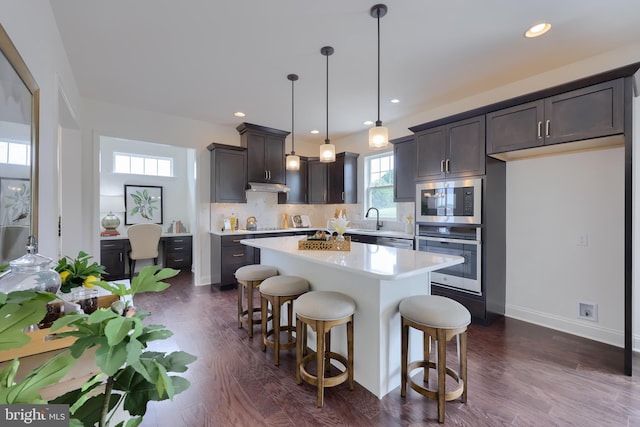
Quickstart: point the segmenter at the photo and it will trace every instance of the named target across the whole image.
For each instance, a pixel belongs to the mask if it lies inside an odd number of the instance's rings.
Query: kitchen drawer
[[[164,239],[164,267],[179,269],[190,269],[192,264],[192,236],[180,236],[178,237],[172,237]]]
[[[102,250],[115,251],[124,251],[126,246],[126,240],[124,239],[119,239],[115,240],[102,240],[100,244],[101,252]]]
[[[223,266],[234,264],[254,264],[254,248],[244,245],[240,245],[240,247],[234,248],[225,248],[221,255],[221,261]]]
[[[221,242],[221,246],[225,247],[230,246],[236,246],[240,247],[245,246],[240,243],[241,240],[246,239],[252,239],[256,236],[249,234],[239,234],[237,235],[222,236],[220,240]]]

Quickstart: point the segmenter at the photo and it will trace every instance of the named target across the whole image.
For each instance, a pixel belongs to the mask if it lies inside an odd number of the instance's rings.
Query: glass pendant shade
[[[335,162],[336,158],[335,149],[335,145],[329,143],[325,143],[320,146],[320,152],[319,156],[320,158],[320,162],[324,162],[327,163],[331,162]]]
[[[389,144],[388,129],[387,127],[380,126],[376,126],[369,129],[369,148],[375,150],[386,148]]]
[[[286,156],[286,170],[288,170],[295,171],[300,169],[300,157],[294,154],[291,154]]]

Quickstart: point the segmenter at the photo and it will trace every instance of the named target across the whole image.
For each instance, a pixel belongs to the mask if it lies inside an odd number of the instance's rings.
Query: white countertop
[[[210,234],[221,236],[236,235],[259,234],[285,233],[294,232],[301,232],[299,233],[312,232],[318,230],[325,230],[325,229],[314,227],[310,227],[306,228],[269,229],[252,230],[240,229],[235,231],[225,230],[211,230]],[[414,236],[410,234],[399,231],[389,230],[356,229],[350,228],[346,230],[346,234],[355,234],[368,235],[380,237],[392,237],[413,240]]]
[[[270,250],[285,254],[329,267],[352,272],[366,276],[384,280],[395,280],[429,272],[457,264],[463,263],[464,259],[458,256],[448,256],[440,254],[353,242],[349,251],[298,250],[298,241],[306,236],[289,236],[287,237],[278,237],[251,239],[243,239],[241,243],[261,249]]]

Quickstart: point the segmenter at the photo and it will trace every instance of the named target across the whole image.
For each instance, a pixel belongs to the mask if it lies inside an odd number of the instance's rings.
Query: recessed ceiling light
[[[549,23],[544,22],[535,25],[531,27],[526,31],[525,36],[525,37],[530,38],[532,38],[540,36],[548,32],[551,28],[551,24]]]
[[[236,117],[244,117],[246,116],[245,113],[238,111],[239,112],[235,112],[234,115]]]
[[[370,120],[368,120],[362,123],[366,126],[370,126],[374,124],[374,122]]]
[[[393,99],[389,102],[394,103],[398,103],[401,101],[398,99]]]
[[[315,129],[313,130],[311,130],[310,133],[313,134],[319,134],[319,130]]]

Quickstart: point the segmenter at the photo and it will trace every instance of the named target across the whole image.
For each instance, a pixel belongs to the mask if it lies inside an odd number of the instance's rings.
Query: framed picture
[[[124,185],[125,203],[125,225],[130,225],[142,223],[150,223],[163,224],[163,213],[162,196],[163,188],[159,186]]]
[[[31,189],[30,180],[25,178],[0,178],[0,225],[30,225],[31,217]]]

